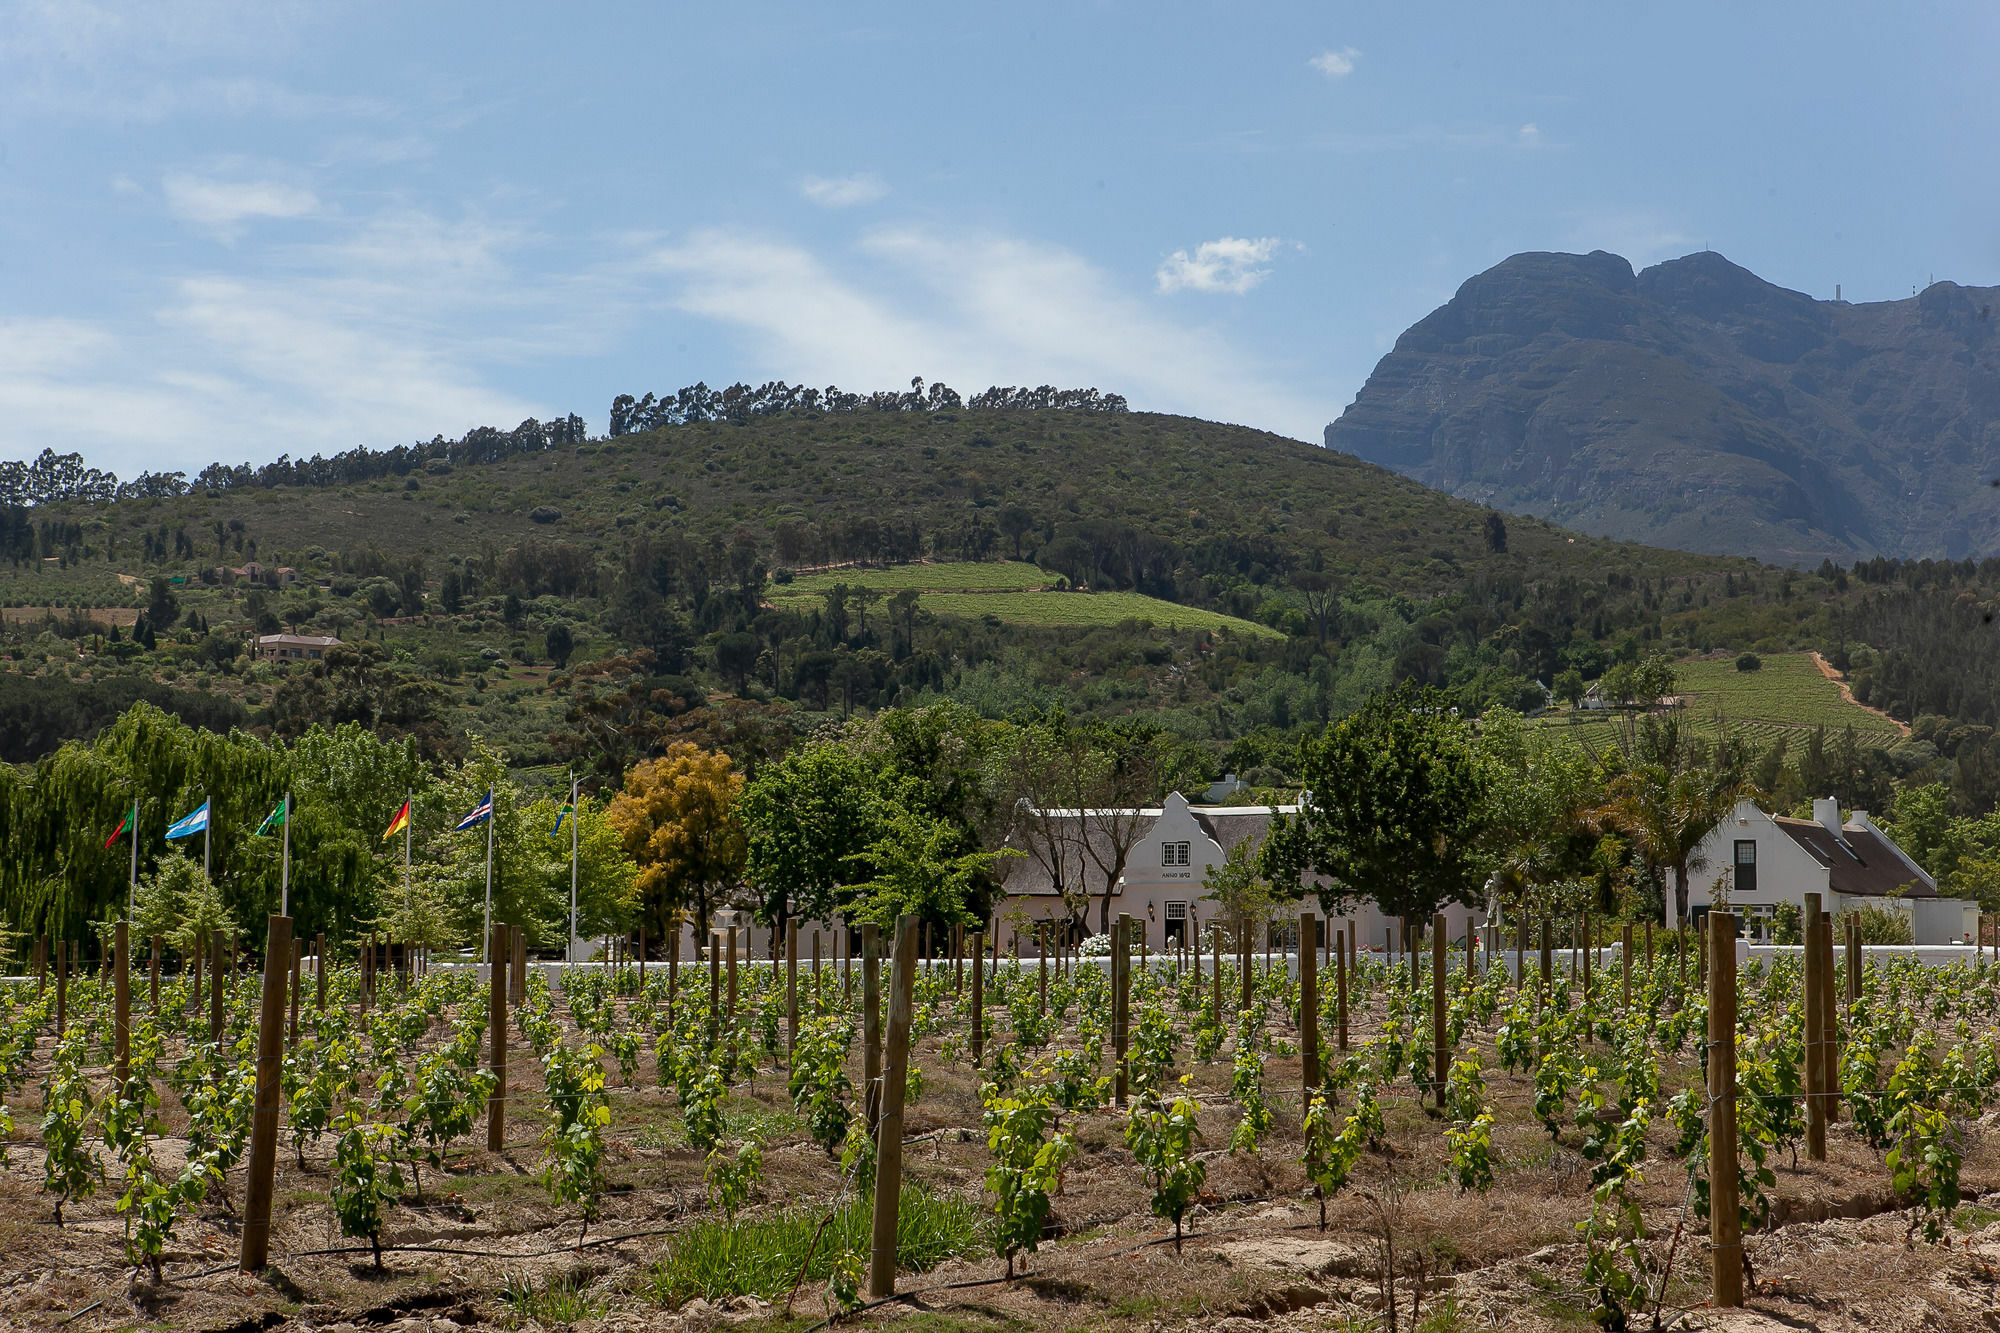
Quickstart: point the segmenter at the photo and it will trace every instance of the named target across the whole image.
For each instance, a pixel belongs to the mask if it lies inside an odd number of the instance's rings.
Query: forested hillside
[[[1130,411],[1095,391],[992,391],[969,398],[921,383],[908,393],[862,397],[773,385],[619,399],[611,412],[619,434],[589,440],[577,418],[338,458],[235,464],[123,483],[54,453],[6,475],[1,600],[0,755],[18,764],[94,731],[141,697],[200,722],[300,736],[315,723],[359,722],[445,758],[479,735],[523,769],[575,764],[607,778],[680,736],[726,747],[749,764],[781,752],[826,717],[949,698],[993,717],[1054,708],[1108,718],[1141,713],[1210,752],[1215,767],[1285,778],[1297,738],[1395,682],[1438,687],[1473,715],[1497,705],[1535,712],[1573,679],[1583,688],[1618,665],[1715,651],[1817,649],[1853,669],[1857,692],[1911,722],[1927,712],[1979,727],[1998,721],[1990,693],[1934,685],[1936,625],[1958,625],[1950,659],[1984,671],[1976,628],[1998,579],[1989,566],[1884,562],[1820,575],[1596,539],[1440,495],[1353,457],[1242,428]],[[284,629],[344,640],[317,664],[253,662],[248,637]],[[1945,762],[1983,733],[1945,731],[1950,750],[1904,747],[1905,770]]]

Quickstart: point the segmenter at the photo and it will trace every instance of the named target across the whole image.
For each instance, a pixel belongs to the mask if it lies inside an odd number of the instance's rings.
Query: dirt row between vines
[[[1278,1125],[1255,1154],[1229,1154],[1228,1063],[1191,1064],[1199,1094],[1208,1182],[1179,1254],[1149,1210],[1150,1193],[1122,1140],[1123,1118],[1110,1113],[1067,1119],[1082,1149],[1066,1174],[1053,1236],[1012,1283],[991,1255],[970,1256],[898,1282],[913,1298],[855,1318],[914,1330],[1384,1327],[1384,1239],[1393,1238],[1400,1329],[1576,1329],[1590,1326],[1576,1226],[1590,1211],[1588,1175],[1574,1150],[1556,1149],[1532,1113],[1532,1082],[1488,1068],[1498,1182],[1488,1194],[1460,1194],[1450,1182],[1443,1123],[1416,1105],[1406,1084],[1384,1099],[1389,1145],[1366,1156],[1351,1187],[1330,1204],[1324,1233],[1299,1160],[1297,1059],[1267,1062]],[[299,1167],[288,1139],[279,1152],[272,1271],[252,1278],[233,1271],[239,1236],[232,1212],[213,1204],[182,1224],[166,1259],[170,1282],[158,1291],[126,1264],[112,1182],[54,1226],[33,1128],[41,1115],[33,1086],[13,1107],[18,1127],[0,1181],[0,1329],[531,1329],[500,1296],[510,1277],[538,1285],[573,1275],[600,1313],[561,1328],[600,1329],[806,1328],[826,1315],[824,1284],[803,1284],[788,1313],[749,1296],[662,1309],[638,1289],[675,1230],[709,1214],[698,1155],[681,1144],[672,1094],[650,1087],[627,1093],[612,1071],[611,1192],[581,1251],[575,1215],[551,1208],[537,1175],[542,1117],[532,1059],[515,1053],[507,1152],[460,1151],[444,1175],[423,1169],[424,1198],[391,1210],[383,1239],[395,1248],[378,1274],[362,1246],[341,1238],[326,1197],[331,1135]],[[1969,1201],[1945,1246],[1904,1245],[1906,1223],[1880,1157],[1842,1124],[1831,1130],[1828,1163],[1778,1162],[1778,1227],[1750,1241],[1756,1281],[1749,1309],[1723,1316],[1699,1308],[1707,1292],[1705,1232],[1686,1211],[1686,1174],[1657,1127],[1641,1193],[1649,1228],[1676,1256],[1665,1305],[1695,1327],[2000,1330],[2000,1212]],[[945,1068],[935,1037],[918,1047],[927,1090],[907,1114],[906,1182],[980,1200],[987,1154],[972,1070]],[[839,1168],[792,1120],[781,1071],[763,1070],[725,1109],[768,1136],[757,1208],[824,1204],[841,1196]],[[1965,1191],[2000,1208],[2000,1154],[1984,1124],[1971,1127],[1965,1150]],[[162,1163],[178,1162],[183,1115],[164,1090]],[[1686,1065],[1662,1064],[1668,1094],[1689,1079]],[[228,1183],[240,1206],[242,1169]]]

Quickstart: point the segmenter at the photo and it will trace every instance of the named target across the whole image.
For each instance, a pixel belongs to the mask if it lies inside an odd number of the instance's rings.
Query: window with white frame
[[[1186,841],[1166,842],[1162,844],[1162,865],[1170,867],[1177,866],[1189,866],[1191,862],[1191,843]]]

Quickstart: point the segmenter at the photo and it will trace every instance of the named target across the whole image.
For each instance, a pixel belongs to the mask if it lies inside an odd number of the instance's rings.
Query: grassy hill
[[[816,572],[771,585],[766,595],[775,606],[812,610],[835,588],[856,587],[887,596],[904,591],[917,592],[919,610],[936,615],[992,619],[1002,623],[1061,628],[1101,627],[1128,624],[1140,631],[1154,626],[1176,630],[1217,631],[1283,639],[1282,632],[1270,626],[1131,592],[1058,590],[1049,572],[1023,561],[914,564],[878,569],[845,569]]]
[[[1227,567],[1256,582],[1318,557],[1331,571],[1414,596],[1435,597],[1473,579],[1578,580],[1750,577],[1753,564],[1582,537],[1535,519],[1508,517],[1504,552],[1490,549],[1482,506],[1449,498],[1347,455],[1246,428],[1151,414],[1081,415],[1041,410],[929,414],[791,415],[679,426],[474,465],[332,487],[241,487],[178,498],[50,507],[46,517],[78,523],[81,558],[68,568],[0,568],[0,603],[130,604],[137,594],[114,578],[246,559],[326,573],[358,550],[427,557],[435,581],[439,563],[525,542],[575,544],[608,563],[638,535],[731,543],[747,536],[769,567],[876,556],[888,543],[881,529],[914,523],[921,547],[943,541],[948,555],[1027,556],[1051,544],[1064,529],[1121,526],[1142,544],[1167,545],[1203,572]],[[139,557],[143,534],[163,526],[192,540],[193,557],[147,563]],[[1002,531],[1003,517],[1026,511],[1019,542]]]
[[[1907,732],[1894,721],[1843,696],[1840,682],[1825,675],[1809,652],[1765,654],[1757,671],[1738,671],[1734,655],[1720,654],[1676,662],[1683,712],[1700,731],[1711,734],[1725,723],[1733,734],[1767,744],[1782,738],[1795,744],[1822,727],[1830,734],[1852,727],[1863,743],[1880,746],[1895,745]],[[1545,716],[1545,724],[1601,749],[1616,743],[1624,731],[1622,719],[1607,712],[1555,710]]]

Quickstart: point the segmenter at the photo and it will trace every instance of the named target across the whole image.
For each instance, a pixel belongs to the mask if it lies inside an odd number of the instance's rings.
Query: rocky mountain
[[[1445,492],[1605,536],[1803,565],[1881,555],[1961,558],[2000,554],[2000,290],[1937,282],[1910,299],[1875,303],[1825,302],[1769,283],[1718,255],[1704,251],[1635,272],[1625,258],[1603,252],[1519,254],[1465,282],[1453,299],[1405,332],[1351,405],[1324,433],[1327,446],[1388,467]]]

